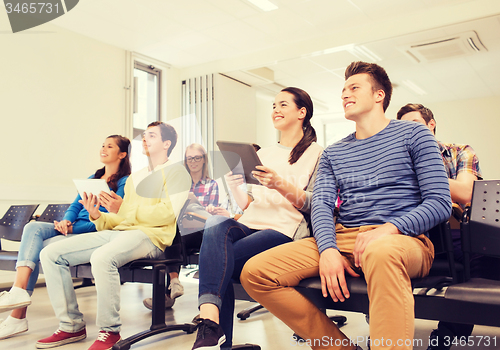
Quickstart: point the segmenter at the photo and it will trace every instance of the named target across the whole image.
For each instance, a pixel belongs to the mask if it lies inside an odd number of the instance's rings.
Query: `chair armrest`
[[[184,217],[185,218],[190,221],[195,220],[199,221],[204,223],[207,219],[207,218],[193,212],[187,212]]]
[[[460,222],[462,218],[464,210],[459,204],[455,203],[453,203],[452,206],[452,215],[456,220]]]

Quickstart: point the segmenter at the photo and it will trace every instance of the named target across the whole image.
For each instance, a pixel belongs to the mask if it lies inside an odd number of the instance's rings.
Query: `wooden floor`
[[[235,319],[234,339],[236,344],[248,342],[258,344],[265,350],[309,348],[305,346],[298,346],[292,339],[292,331],[280,321],[265,310],[260,310],[244,321]],[[58,322],[54,315],[45,287],[36,288],[32,299],[33,303],[28,311],[29,331],[8,339],[0,340],[0,349],[35,349],[34,345],[37,340],[50,335],[57,329]],[[121,335],[125,337],[149,328],[151,312],[143,306],[142,300],[151,295],[151,286],[147,284],[136,284],[128,283],[123,285],[121,293],[122,303],[121,313],[123,325]],[[166,311],[167,324],[190,322],[194,316],[198,314],[197,305],[198,280],[185,276],[186,269],[181,272],[181,280],[185,288],[185,295],[178,299],[172,310]],[[69,350],[87,350],[97,337],[98,330],[95,325],[96,307],[96,295],[94,287],[87,287],[77,290],[77,294],[80,310],[84,313],[87,324],[87,339],[76,343],[65,345],[60,349]],[[182,332],[174,332],[159,335],[135,344],[131,349],[152,350],[190,350],[194,341],[195,334],[188,335]],[[354,340],[358,339],[363,349],[367,349],[365,340],[369,333],[369,328],[363,314],[343,313],[348,319],[348,323],[340,329],[349,337]],[[436,327],[436,322],[421,320],[416,320],[415,339],[422,339],[421,343],[413,348],[419,350],[427,348],[428,337],[432,329]],[[500,328],[482,327],[476,327],[473,336],[496,336],[496,342],[497,346],[493,346],[453,347],[453,349],[471,349],[487,350],[500,349]],[[236,305],[236,310],[240,310],[253,304],[248,302],[238,301]],[[0,318],[5,318],[9,314],[3,313]],[[335,314],[332,310],[329,314]]]

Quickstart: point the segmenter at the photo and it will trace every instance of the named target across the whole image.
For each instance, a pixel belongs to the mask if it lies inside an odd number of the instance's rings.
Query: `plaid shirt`
[[[195,184],[193,182],[190,191],[195,195],[199,202],[204,208],[211,204],[214,206],[219,206],[219,192],[217,182],[209,178],[203,178]]]
[[[482,179],[482,174],[479,165],[478,157],[473,149],[469,145],[453,144],[442,143],[438,141],[439,146],[447,174],[449,179],[456,179],[458,174],[462,172],[467,172],[475,175],[478,179]]]

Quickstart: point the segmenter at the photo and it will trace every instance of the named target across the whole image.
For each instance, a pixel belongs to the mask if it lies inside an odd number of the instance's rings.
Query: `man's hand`
[[[356,239],[353,252],[356,267],[362,267],[361,262],[361,257],[369,243],[381,237],[386,236],[392,234],[399,234],[400,232],[397,227],[390,223],[387,223],[372,230],[367,231],[359,232]]]
[[[72,223],[68,220],[64,220],[60,221],[54,221],[54,228],[62,234],[66,236],[67,234],[71,234],[72,232]]]
[[[101,205],[105,207],[109,213],[117,213],[123,201],[123,199],[113,191],[109,194],[103,191],[101,191],[99,195],[99,200],[101,204]]]
[[[79,201],[85,208],[89,213],[91,219],[96,220],[101,216],[101,214],[99,210],[100,204],[98,197],[92,194],[87,195],[84,191],[82,199]]]
[[[345,269],[352,277],[359,277],[359,275],[350,267],[348,262],[344,258],[337,249],[329,248],[322,252],[320,256],[319,267],[319,272],[321,280],[322,292],[324,298],[328,296],[327,289],[334,302],[343,301],[350,296],[346,283],[344,271]]]

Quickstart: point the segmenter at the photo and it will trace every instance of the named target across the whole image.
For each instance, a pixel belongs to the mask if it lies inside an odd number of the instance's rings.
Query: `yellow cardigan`
[[[91,220],[95,225],[98,231],[107,230],[142,230],[158,248],[164,251],[166,247],[171,245],[176,233],[176,220],[183,205],[187,199],[192,180],[188,172],[181,163],[171,164],[167,162],[156,167],[151,174],[146,168],[129,176],[126,182],[124,192],[124,199],[117,214],[111,213],[104,213],[96,220]]]

